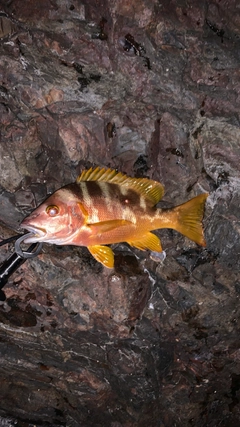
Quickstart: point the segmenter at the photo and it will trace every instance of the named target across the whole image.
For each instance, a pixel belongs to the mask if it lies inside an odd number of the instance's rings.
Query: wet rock
[[[144,0],[103,2],[87,1],[0,1],[0,109],[1,125],[0,148],[0,235],[2,240],[15,234],[22,219],[52,192],[75,179],[83,169],[97,165],[115,168],[132,176],[153,178],[162,182],[166,193],[159,206],[169,208],[203,192],[209,192],[204,219],[207,248],[200,248],[173,230],[157,230],[166,257],[155,263],[152,253],[139,251],[124,244],[114,245],[115,269],[107,270],[94,260],[86,248],[60,247],[45,244],[39,256],[24,263],[4,287],[6,300],[0,302],[0,421],[0,425],[87,426],[135,427],[178,426],[237,426],[240,418],[239,389],[240,348],[239,333],[239,295],[240,291],[239,260],[239,141],[239,16],[237,2],[210,1],[206,4],[195,0],[189,4],[177,1],[148,2]],[[1,247],[1,263],[14,249],[12,243]]]

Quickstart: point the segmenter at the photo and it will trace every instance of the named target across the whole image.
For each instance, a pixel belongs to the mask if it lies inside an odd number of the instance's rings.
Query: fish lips
[[[46,230],[42,228],[29,225],[25,225],[23,220],[22,224],[21,222],[21,227],[32,233],[32,236],[27,237],[24,241],[24,243],[31,243],[43,241],[46,235]]]

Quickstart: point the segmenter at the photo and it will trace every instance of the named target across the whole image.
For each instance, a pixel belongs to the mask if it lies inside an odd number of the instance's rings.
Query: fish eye
[[[48,207],[47,205],[46,212],[49,216],[53,217],[57,215],[58,215],[59,211],[59,207],[55,205],[49,205]]]

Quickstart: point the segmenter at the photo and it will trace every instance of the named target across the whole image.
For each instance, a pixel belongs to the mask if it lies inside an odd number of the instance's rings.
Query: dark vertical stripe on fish
[[[103,202],[104,200],[105,208],[106,212],[114,216],[120,213],[119,211],[120,207],[115,205],[114,200],[114,195],[118,190],[118,185],[113,184],[105,182],[101,182],[100,185],[102,190],[103,196]]]
[[[87,181],[85,182],[87,190],[89,196],[92,200],[100,198],[104,196],[103,191],[99,183],[95,181]]]
[[[92,223],[96,223],[100,221],[99,211],[99,207],[97,201],[96,196],[94,197],[90,195],[89,188],[88,184],[93,184],[93,182],[84,181],[86,182],[81,182],[81,186],[83,194],[83,204],[86,209],[87,209],[89,216],[89,222]]]
[[[64,187],[62,187],[70,192],[79,199],[79,201],[83,202],[83,194],[82,189],[80,185],[76,183],[73,183],[69,184]]]

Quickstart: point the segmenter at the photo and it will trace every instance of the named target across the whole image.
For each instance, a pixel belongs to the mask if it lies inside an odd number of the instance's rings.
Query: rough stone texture
[[[7,299],[0,307],[0,425],[9,426],[159,427],[237,427],[240,422],[240,311],[239,306],[240,284],[240,195],[240,127],[240,13],[238,0],[180,1],[114,0],[110,1],[48,0],[0,0],[0,106],[1,128],[0,161],[0,226],[1,237],[5,238],[19,231],[19,222],[53,191],[76,178],[83,168],[96,165],[113,167],[132,175],[154,178],[166,185],[162,206],[171,207],[205,191],[209,191],[205,219],[206,249],[200,248],[175,232],[164,230],[158,233],[168,257],[157,264],[149,254],[131,249],[124,244],[115,245],[116,263],[114,270],[106,270],[94,260],[85,248],[45,246],[41,255],[23,265],[11,278],[5,288]],[[1,248],[0,262],[13,250],[9,246]],[[126,41],[126,34],[132,35],[133,44]]]

